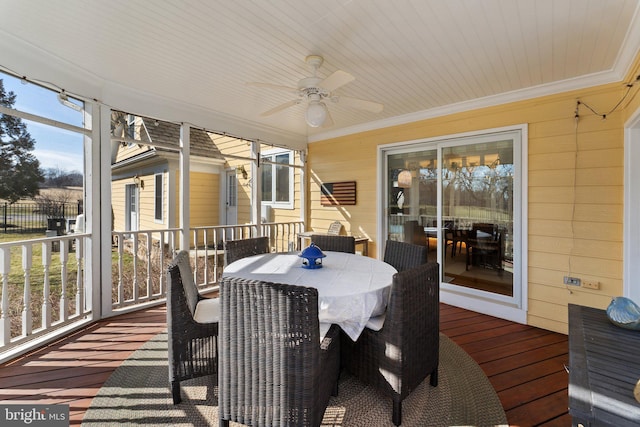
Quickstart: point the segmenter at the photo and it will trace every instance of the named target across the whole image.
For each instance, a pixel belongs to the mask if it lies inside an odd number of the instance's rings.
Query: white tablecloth
[[[345,253],[325,251],[326,257],[322,259],[323,267],[319,269],[302,269],[302,260],[297,253],[274,253],[258,255],[241,259],[230,264],[224,268],[223,276],[231,276],[280,283],[313,287],[318,290],[319,302],[319,321],[325,324],[337,324],[355,341],[366,325],[369,318],[384,313],[387,304],[393,275],[397,271],[392,266],[372,258]]]

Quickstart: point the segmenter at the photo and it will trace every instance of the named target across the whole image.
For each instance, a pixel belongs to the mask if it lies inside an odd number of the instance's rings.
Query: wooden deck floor
[[[568,376],[563,365],[569,362],[567,336],[522,325],[442,304],[441,309],[441,330],[475,359],[484,370],[498,393],[511,426],[569,426],[571,422],[567,412],[568,402],[567,388]],[[80,425],[82,418],[92,399],[115,368],[146,341],[166,328],[165,307],[161,306],[104,320],[48,346],[0,367],[0,402],[44,404],[64,403],[70,406],[71,425]]]

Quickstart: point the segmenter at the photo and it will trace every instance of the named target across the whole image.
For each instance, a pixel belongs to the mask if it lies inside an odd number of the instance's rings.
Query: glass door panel
[[[443,147],[441,154],[442,164],[441,177],[443,246],[446,250],[442,257],[443,282],[512,297],[514,293],[513,285],[514,175],[514,154],[513,139],[447,147]]]
[[[388,239],[408,242],[428,246],[430,251],[429,259],[435,260],[437,256],[437,235],[436,231],[437,219],[437,149],[391,154],[387,157],[387,221]]]

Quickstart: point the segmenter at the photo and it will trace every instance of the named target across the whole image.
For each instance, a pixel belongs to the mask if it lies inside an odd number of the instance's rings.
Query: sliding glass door
[[[386,194],[381,208],[383,223],[381,227],[384,238],[428,246],[429,261],[438,261],[441,266],[441,288],[478,299],[499,301],[520,308],[522,289],[515,284],[521,283],[521,231],[522,226],[521,189],[522,165],[520,161],[522,149],[520,129],[490,133],[395,145],[381,149],[383,187]]]
[[[513,140],[498,140],[487,142],[459,145],[441,148],[442,163],[440,188],[442,196],[441,216],[443,227],[443,236],[447,250],[441,257],[444,273],[443,282],[513,297],[513,231],[514,225]]]

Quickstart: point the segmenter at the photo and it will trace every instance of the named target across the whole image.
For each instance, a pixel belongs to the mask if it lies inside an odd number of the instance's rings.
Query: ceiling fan
[[[337,70],[329,76],[323,79],[317,76],[318,69],[324,61],[322,57],[317,55],[308,55],[304,61],[312,67],[313,75],[299,80],[296,88],[266,83],[250,82],[246,85],[287,91],[298,96],[297,98],[275,107],[260,114],[264,117],[271,115],[293,106],[304,102],[308,104],[305,116],[307,124],[312,127],[331,126],[333,121],[325,102],[327,101],[380,114],[383,109],[383,104],[376,102],[334,94],[333,91],[356,79],[349,73],[341,70]]]

